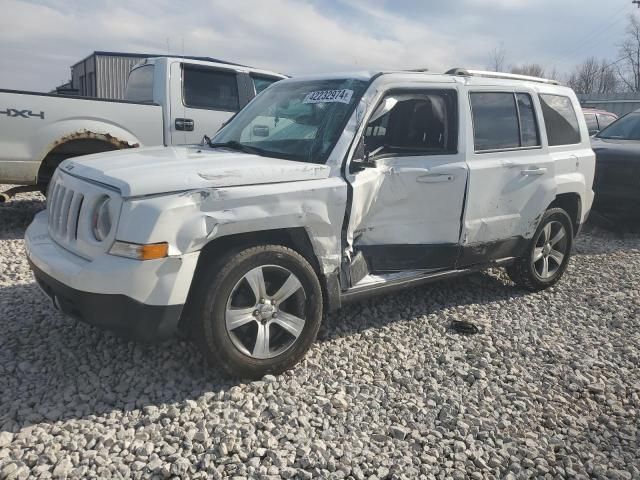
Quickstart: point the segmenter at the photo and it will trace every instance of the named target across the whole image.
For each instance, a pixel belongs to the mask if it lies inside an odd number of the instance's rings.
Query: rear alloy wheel
[[[219,261],[220,268],[214,267],[200,278],[200,295],[196,295],[196,305],[194,326],[196,337],[204,354],[214,365],[218,365],[236,377],[259,378],[267,373],[280,373],[297,363],[315,340],[322,316],[322,293],[317,275],[307,260],[295,251],[283,246],[265,245],[247,249],[227,255]]]
[[[570,218],[564,210],[559,208],[548,209],[544,215],[524,255],[513,264],[507,267],[507,272],[512,280],[518,285],[534,291],[545,289],[559,281],[567,267],[573,242],[573,228]]]

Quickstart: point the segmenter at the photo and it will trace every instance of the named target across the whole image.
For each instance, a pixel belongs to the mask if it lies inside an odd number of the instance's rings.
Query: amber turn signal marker
[[[159,243],[157,244],[153,244],[145,245],[141,246],[139,259],[144,260],[150,260],[162,258],[166,257],[168,253],[168,243]]]

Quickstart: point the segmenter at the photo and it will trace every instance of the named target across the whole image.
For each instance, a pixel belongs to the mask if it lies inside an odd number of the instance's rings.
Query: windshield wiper
[[[209,147],[214,148],[227,148],[239,151],[250,154],[262,155],[262,150],[257,148],[248,146],[236,141],[220,142],[218,143],[209,141],[207,142]]]

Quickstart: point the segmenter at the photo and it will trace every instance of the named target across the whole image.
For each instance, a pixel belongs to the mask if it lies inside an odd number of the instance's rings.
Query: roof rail
[[[518,80],[542,83],[554,85],[561,85],[558,81],[544,78],[515,74],[475,70],[469,70],[462,68],[453,68],[444,74],[459,76],[471,77],[472,76],[489,78]]]

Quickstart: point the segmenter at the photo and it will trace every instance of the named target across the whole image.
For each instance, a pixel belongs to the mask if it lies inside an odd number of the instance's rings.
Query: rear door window
[[[518,148],[520,144],[520,136],[518,122],[518,117],[515,97],[513,93],[475,92],[470,94],[473,118],[474,142],[476,151],[485,151]]]
[[[566,96],[546,94],[540,94],[540,99],[549,145],[549,146],[570,145],[581,143],[581,138],[577,116],[571,100]]]
[[[237,111],[239,107],[238,84],[236,72],[228,72],[207,68],[196,67],[183,65],[183,97],[185,106],[194,108],[229,111]]]

